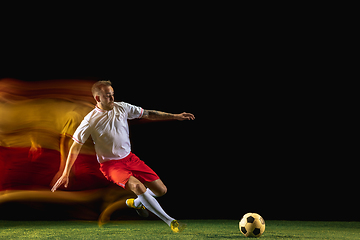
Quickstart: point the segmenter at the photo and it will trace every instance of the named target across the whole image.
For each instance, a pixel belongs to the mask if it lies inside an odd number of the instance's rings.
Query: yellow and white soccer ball
[[[255,213],[248,213],[243,216],[239,223],[239,226],[241,233],[247,237],[259,237],[262,235],[265,230],[265,222],[264,220],[259,214]]]

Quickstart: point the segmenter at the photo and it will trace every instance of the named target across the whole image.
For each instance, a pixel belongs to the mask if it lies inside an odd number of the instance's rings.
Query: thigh
[[[107,179],[120,186],[124,188],[125,188],[125,184],[126,184],[132,173],[128,170],[126,168],[122,162],[118,162],[117,160],[113,160],[113,161],[106,162],[103,164],[101,164],[100,170]]]
[[[151,182],[155,181],[159,179],[159,176],[147,165],[134,154],[133,155],[133,160],[128,166],[129,170],[131,171],[133,176],[135,177],[143,183],[147,182]]]
[[[166,187],[160,178],[156,180],[151,182],[146,182],[144,183],[146,187],[148,187],[155,195],[159,197],[163,195],[167,192],[167,188]]]
[[[137,195],[138,195],[142,194],[146,192],[146,188],[145,187],[138,179],[132,176],[130,176],[126,184],[125,185],[125,189],[133,192]]]

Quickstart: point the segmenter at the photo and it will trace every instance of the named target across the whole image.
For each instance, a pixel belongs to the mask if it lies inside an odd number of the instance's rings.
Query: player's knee
[[[146,192],[146,190],[145,186],[141,183],[135,183],[134,186],[133,185],[135,191],[134,192],[138,195],[142,194]]]
[[[131,182],[133,183],[128,183],[128,186],[129,190],[133,191],[136,195],[138,195],[142,194],[146,192],[146,189],[144,185],[140,182]]]
[[[159,197],[165,195],[167,192],[167,188],[164,184],[164,187],[163,185],[161,189],[159,189],[159,191],[155,194]]]

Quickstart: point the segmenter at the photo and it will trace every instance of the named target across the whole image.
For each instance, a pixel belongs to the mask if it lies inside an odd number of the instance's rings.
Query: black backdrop
[[[245,212],[257,212],[267,219],[338,220],[359,220],[355,206],[354,186],[356,179],[346,153],[344,144],[336,132],[333,119],[328,119],[327,113],[318,107],[318,98],[323,97],[316,92],[311,96],[304,97],[304,88],[285,88],[273,82],[248,80],[244,81],[224,79],[172,78],[167,75],[160,78],[154,78],[155,71],[138,79],[117,75],[111,76],[98,74],[91,77],[69,72],[61,78],[108,79],[113,81],[116,100],[128,102],[145,108],[177,113],[185,111],[193,113],[196,117],[194,121],[135,124],[130,128],[133,151],[157,172],[169,189],[167,195],[158,200],[171,215],[180,218],[222,218],[239,219]],[[59,78],[51,72],[46,74],[30,73],[13,74],[15,78],[29,81]]]
[[[83,31],[64,34],[49,30],[39,43],[34,29],[30,38],[18,30],[18,35],[7,34],[3,39],[0,78],[8,77],[29,81],[56,79],[88,79],[92,80],[109,79],[114,83],[116,100],[128,102],[145,108],[177,113],[185,111],[193,113],[196,117],[196,121],[153,123],[130,126],[133,151],[156,171],[168,187],[168,193],[159,200],[164,207],[171,215],[181,218],[223,218],[240,219],[243,214],[251,211],[259,213],[266,219],[341,220],[360,220],[356,199],[358,180],[357,159],[352,153],[357,147],[354,137],[354,116],[348,113],[357,112],[351,106],[354,96],[351,91],[352,86],[341,83],[342,75],[329,65],[326,44],[315,31],[299,34],[297,26],[265,21],[258,25],[223,20],[219,26],[209,20],[205,24],[179,29],[179,23],[167,28],[150,28],[145,24],[138,30],[142,35],[121,34],[113,29],[92,40],[96,33]]]

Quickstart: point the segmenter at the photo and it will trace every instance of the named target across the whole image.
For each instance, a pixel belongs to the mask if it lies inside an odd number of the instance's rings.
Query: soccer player
[[[91,134],[94,143],[98,162],[100,163],[100,169],[106,178],[125,189],[130,190],[137,195],[137,199],[126,199],[127,206],[136,209],[140,215],[146,215],[148,209],[170,226],[173,232],[180,232],[187,226],[168,216],[155,198],[164,195],[168,190],[157,174],[134,154],[131,151],[129,135],[129,129],[127,120],[139,118],[143,118],[151,120],[195,120],[194,114],[189,113],[173,114],[152,110],[145,110],[140,107],[123,102],[114,102],[114,92],[110,81],[97,81],[92,88],[92,92],[97,104],[93,110],[86,115],[72,137],[74,141],[70,149],[62,176],[57,181],[51,189],[52,193],[61,185],[68,186],[70,170],[74,163],[79,153],[82,146]]]

